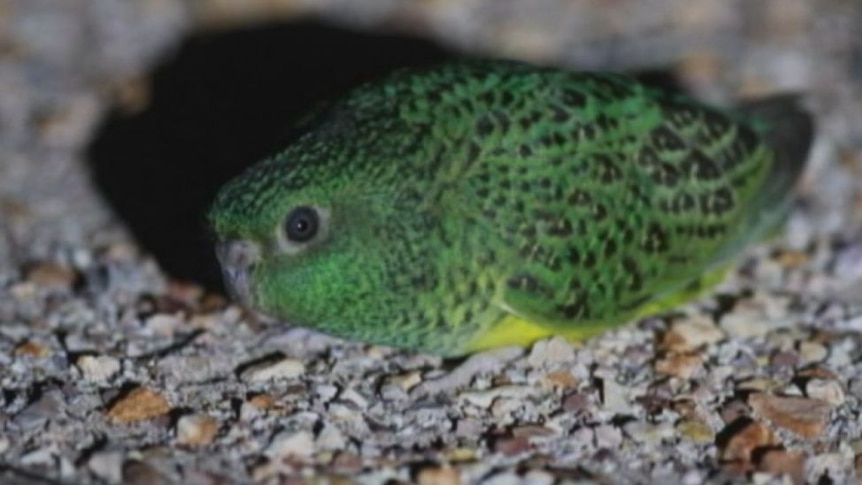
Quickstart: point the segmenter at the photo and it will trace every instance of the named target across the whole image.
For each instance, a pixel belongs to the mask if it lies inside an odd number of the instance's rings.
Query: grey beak
[[[240,240],[220,241],[216,246],[216,254],[221,266],[224,283],[231,297],[243,304],[248,305],[253,304],[250,284],[249,273],[260,258],[260,251],[258,246],[250,241]]]

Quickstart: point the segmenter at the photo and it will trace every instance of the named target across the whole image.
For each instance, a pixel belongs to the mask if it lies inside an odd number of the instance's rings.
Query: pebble
[[[174,335],[185,326],[185,319],[181,317],[181,313],[174,314],[164,313],[158,313],[148,317],[145,321],[145,326],[156,335],[165,336],[169,337]]]
[[[464,392],[459,395],[459,399],[465,402],[481,408],[489,408],[495,400],[502,397],[516,399],[522,399],[530,395],[534,392],[534,388],[527,386],[510,385],[506,386],[501,386],[482,391],[478,391]]]
[[[308,458],[315,452],[314,439],[310,432],[304,430],[296,432],[283,431],[274,436],[265,450],[264,454],[273,459],[281,459],[293,457],[298,458]]]
[[[528,363],[534,367],[548,367],[561,364],[570,363],[575,360],[575,353],[573,348],[563,337],[555,336],[548,339],[544,339],[539,341],[534,344],[527,359]]]
[[[715,434],[710,426],[697,420],[691,419],[682,419],[675,426],[677,431],[685,438],[696,443],[706,443],[711,442],[715,439]]]
[[[562,409],[568,412],[575,413],[580,413],[585,412],[593,408],[594,406],[592,395],[584,392],[572,392],[563,399],[561,406]]]
[[[131,460],[127,460],[123,465],[122,470],[122,483],[129,485],[166,485],[170,483],[159,470],[148,462],[135,459]]]
[[[692,378],[703,369],[701,356],[696,355],[674,354],[670,354],[656,361],[654,365],[655,371],[658,373],[672,376],[687,380]]]
[[[808,365],[824,361],[828,355],[828,349],[823,344],[816,342],[803,341],[799,343],[798,348],[800,359],[800,363],[803,365]]]
[[[69,290],[79,276],[75,270],[65,265],[56,262],[48,261],[43,261],[30,266],[25,272],[25,280],[36,285],[50,289],[57,290]]]
[[[338,427],[330,423],[327,423],[323,425],[316,438],[315,443],[318,449],[335,451],[344,449],[348,443],[348,439]]]
[[[415,477],[417,485],[460,485],[461,481],[459,472],[450,465],[432,465],[423,467],[417,471]]]
[[[775,449],[768,449],[759,458],[757,464],[757,469],[771,474],[786,475],[796,484],[801,484],[805,482],[804,470],[806,457],[804,453],[797,450]]]
[[[25,340],[14,347],[13,354],[21,356],[44,357],[50,353],[46,347],[38,343],[29,340]]]
[[[540,381],[543,385],[553,388],[566,389],[575,388],[578,384],[578,379],[573,375],[571,371],[567,369],[563,370],[552,371],[543,375]]]
[[[247,382],[264,382],[272,380],[287,379],[295,379],[305,374],[306,368],[303,362],[295,359],[288,358],[284,358],[279,360],[266,362],[256,365],[244,370],[241,375],[241,379]]]
[[[611,378],[602,378],[603,396],[602,406],[603,410],[615,414],[630,414],[632,409],[626,398],[627,393],[626,388],[618,384]]]
[[[12,418],[12,423],[24,430],[31,430],[43,426],[48,420],[64,414],[63,410],[65,406],[62,394],[56,390],[52,390],[45,393],[37,400],[29,404]]]
[[[777,396],[764,393],[755,393],[748,397],[748,403],[756,414],[767,419],[776,426],[786,429],[806,438],[816,438],[821,434],[826,425],[831,409],[831,405],[821,400],[793,396],[789,397]]]
[[[623,426],[623,431],[634,440],[649,446],[656,446],[661,444],[662,440],[674,438],[676,432],[673,426],[666,422],[652,423],[641,421],[631,421]]]
[[[87,463],[87,467],[97,476],[103,480],[112,483],[120,483],[123,477],[122,468],[124,457],[124,452],[113,450],[111,451],[101,451],[93,453]]]
[[[750,469],[753,457],[752,452],[758,448],[775,444],[775,439],[769,428],[759,422],[746,418],[739,418],[744,421],[736,421],[728,425],[722,432],[723,434],[730,433],[728,437],[719,444],[719,454],[720,460],[726,463],[733,471],[744,471]]]
[[[712,319],[704,315],[697,315],[691,318],[676,320],[672,323],[670,328],[663,336],[659,347],[673,353],[686,353],[694,351],[706,346],[719,342],[725,338],[724,332],[713,323]]]
[[[805,383],[805,393],[808,397],[821,400],[837,407],[844,403],[846,398],[845,393],[840,383],[834,380],[828,379],[811,379]]]
[[[175,432],[177,443],[183,445],[190,445],[194,446],[210,444],[213,441],[219,430],[219,422],[215,417],[205,414],[184,415],[177,420]]]
[[[529,439],[524,436],[505,436],[493,440],[492,448],[494,452],[509,456],[519,454],[528,451],[531,447]]]
[[[108,417],[114,420],[127,423],[154,418],[160,416],[167,414],[171,408],[169,402],[159,391],[144,387],[136,387],[113,402],[108,408],[106,413]]]
[[[121,367],[120,361],[112,357],[102,355],[98,356],[88,355],[82,355],[75,361],[75,365],[85,379],[91,382],[101,383],[107,381],[121,371]]]
[[[719,323],[719,327],[733,337],[740,338],[756,338],[765,336],[771,330],[771,326],[762,314],[748,310],[728,313],[722,316]]]
[[[594,427],[596,446],[599,448],[604,448],[614,450],[622,444],[623,440],[623,436],[621,431],[618,427],[611,425],[602,425]]]
[[[411,371],[405,373],[392,376],[386,379],[388,382],[397,386],[404,391],[408,391],[417,385],[422,382],[422,373],[418,371]]]
[[[544,470],[535,469],[529,471],[522,476],[522,483],[525,485],[553,485],[555,481],[555,477],[550,473]]]

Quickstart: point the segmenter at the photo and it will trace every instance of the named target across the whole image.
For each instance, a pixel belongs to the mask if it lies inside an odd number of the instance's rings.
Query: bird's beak
[[[221,266],[224,283],[231,297],[246,306],[253,306],[253,301],[249,274],[260,258],[260,249],[258,245],[252,242],[244,240],[230,240],[217,243],[216,254]]]

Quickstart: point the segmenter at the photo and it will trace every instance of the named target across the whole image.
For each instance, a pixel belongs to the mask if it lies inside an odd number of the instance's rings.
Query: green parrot
[[[680,94],[668,93],[615,73],[573,72],[509,61],[459,61],[422,69],[404,70],[356,89],[306,121],[304,134],[276,155],[253,166],[219,190],[209,215],[227,288],[243,304],[280,319],[339,337],[453,356],[504,346],[523,345],[554,334],[577,340],[691,298],[691,286],[716,273],[749,244],[769,236],[784,219],[813,138],[813,121],[792,95],[776,96],[724,111],[708,107]]]

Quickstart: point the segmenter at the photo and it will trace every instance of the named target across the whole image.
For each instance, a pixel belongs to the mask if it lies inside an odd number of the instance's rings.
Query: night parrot
[[[460,61],[419,69],[406,69],[355,89],[305,121],[302,135],[279,153],[252,166],[219,190],[209,215],[227,288],[245,305],[288,322],[344,338],[453,356],[504,346],[526,345],[551,334],[577,340],[686,300],[692,287],[726,266],[745,247],[774,233],[787,213],[813,138],[813,122],[794,95],[778,95],[725,110],[708,107],[683,95],[659,90],[617,73],[574,72],[507,61]]]

